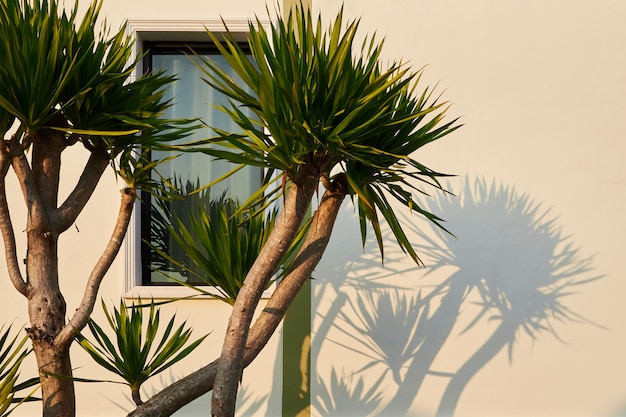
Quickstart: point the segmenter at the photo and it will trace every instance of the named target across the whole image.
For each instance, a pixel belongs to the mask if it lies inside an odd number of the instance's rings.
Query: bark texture
[[[299,176],[291,186],[283,208],[267,241],[249,272],[236,298],[228,324],[221,353],[211,404],[212,415],[216,417],[223,417],[234,416],[238,384],[243,370],[243,359],[248,333],[255,309],[267,284],[278,268],[282,259],[291,245],[298,230],[304,220],[313,195],[317,188],[320,176],[320,166],[312,162],[301,166]]]
[[[61,155],[68,145],[67,138],[64,133],[50,129],[42,129],[34,133],[4,141],[0,153],[0,228],[2,232],[10,279],[17,290],[28,299],[28,310],[30,325],[27,329],[39,369],[42,388],[43,417],[71,417],[76,415],[74,385],[71,379],[72,369],[69,350],[77,332],[85,326],[92,311],[100,283],[117,254],[128,226],[135,198],[135,189],[126,189],[122,196],[122,202],[115,230],[104,252],[88,279],[83,299],[69,323],[66,323],[67,312],[66,303],[60,289],[58,263],[58,240],[60,235],[71,226],[86,204],[109,163],[109,155],[102,149],[94,149],[73,191],[63,204],[59,206],[58,198],[61,164]],[[14,231],[7,201],[5,179],[10,167],[14,170],[22,191],[28,215],[26,228],[27,246],[25,278],[22,274],[16,248]],[[30,161],[26,153],[31,152]]]
[[[20,180],[26,199],[28,211],[27,228],[27,244],[28,250],[26,260],[28,310],[30,325],[27,331],[32,341],[34,352],[40,372],[42,387],[43,413],[44,417],[60,416],[69,417],[75,415],[75,401],[73,384],[71,380],[55,377],[54,375],[72,376],[69,352],[69,343],[59,344],[54,340],[65,324],[66,304],[59,286],[58,263],[58,241],[59,233],[53,220],[57,204],[61,159],[61,154],[66,147],[64,134],[43,128],[33,136],[31,168],[29,168],[26,157],[23,152],[16,152],[13,162],[13,166]]]
[[[289,273],[278,285],[254,324],[249,331],[242,362],[244,368],[254,360],[266,345],[302,286],[311,275],[321,258],[328,244],[338,212],[346,195],[346,186],[345,179],[341,175],[323,195],[304,243]],[[127,415],[131,417],[167,417],[213,388],[221,359],[220,358],[165,388]]]
[[[11,141],[3,141],[0,147],[0,231],[2,234],[5,251],[5,256],[9,278],[16,289],[19,293],[26,297],[27,295],[27,284],[22,275],[18,258],[16,246],[15,235],[8,205],[6,186],[6,176],[11,165]]]
[[[40,371],[40,378],[42,386],[43,417],[73,417],[75,414],[75,396],[73,380],[65,379],[58,378],[52,375],[61,375],[72,376],[72,370],[69,351],[69,347],[58,346],[37,331],[31,327],[29,333],[33,341],[33,347],[36,354],[37,364]]]

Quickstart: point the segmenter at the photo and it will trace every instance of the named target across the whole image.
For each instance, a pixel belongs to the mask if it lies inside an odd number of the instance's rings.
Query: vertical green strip
[[[283,325],[283,366],[282,417],[310,417],[310,374],[311,322],[311,280],[308,280],[304,285],[286,314]]]
[[[310,385],[311,313],[311,282],[309,279],[302,288],[286,314],[283,323],[283,354],[282,413],[282,417],[310,417]],[[311,9],[312,0],[283,0],[283,12],[286,19],[291,10],[298,4],[305,8]]]

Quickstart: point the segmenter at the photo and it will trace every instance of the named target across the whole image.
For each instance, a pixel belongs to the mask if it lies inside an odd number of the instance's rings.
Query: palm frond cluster
[[[13,137],[26,149],[30,147],[36,133],[44,128],[64,132],[67,146],[80,142],[91,153],[106,153],[125,181],[135,188],[150,184],[150,178],[140,168],[138,177],[132,177],[137,167],[133,151],[139,148],[164,144],[187,135],[193,127],[189,121],[168,120],[161,115],[171,105],[164,97],[165,89],[175,78],[160,73],[148,74],[133,79],[137,60],[133,56],[133,42],[124,25],[111,35],[108,26],[97,24],[102,2],[94,1],[82,17],[78,16],[78,3],[68,12],[54,1],[2,0],[0,4],[0,54],[4,62],[0,68],[0,134],[5,135],[17,120],[17,131]]]
[[[390,226],[399,244],[414,260],[419,261],[395,215],[390,202],[390,197],[438,224],[440,219],[420,207],[414,196],[425,191],[419,185],[425,183],[441,188],[437,178],[442,175],[414,159],[413,155],[419,148],[452,132],[459,126],[455,120],[444,121],[447,105],[434,95],[432,89],[417,90],[422,71],[412,72],[408,65],[394,62],[384,69],[381,63],[382,42],[378,43],[374,37],[367,39],[360,46],[356,39],[359,20],[353,20],[344,27],[342,11],[327,30],[323,30],[321,19],[314,21],[310,12],[299,7],[266,29],[259,19],[249,24],[249,38],[250,60],[232,36],[223,40],[211,34],[219,50],[247,86],[245,90],[210,58],[203,58],[200,63],[207,83],[227,96],[232,104],[223,108],[245,133],[237,134],[217,130],[220,137],[214,140],[228,148],[202,149],[206,153],[237,163],[264,167],[269,170],[278,170],[296,184],[300,181],[299,175],[317,175],[328,188],[343,182],[348,193],[356,200],[361,223],[362,241],[366,240],[366,223],[372,224],[382,254],[383,245],[379,219],[380,213]],[[242,107],[252,111],[253,116],[248,116]]]
[[[193,288],[201,293],[212,296],[228,303],[233,304],[248,272],[268,238],[276,221],[277,209],[270,210],[264,215],[255,215],[224,193],[216,197],[211,196],[210,188],[202,190],[197,183],[174,180],[174,187],[181,190],[181,194],[177,196],[160,193],[151,206],[151,218],[150,241],[145,241],[152,251],[150,267],[154,273],[161,274],[170,279]],[[201,285],[210,285],[212,291],[208,291]],[[287,257],[296,249],[294,247]]]
[[[19,383],[17,382],[20,377],[20,369],[23,362],[33,350],[25,347],[28,338],[25,334],[21,339],[16,335],[11,338],[11,325],[5,331],[2,325],[0,337],[0,417],[6,417],[20,404],[26,401],[33,401],[38,399],[32,397],[33,391],[21,397],[15,396],[19,392],[39,385],[39,378],[31,378],[25,381]],[[13,408],[10,408],[13,403]]]
[[[111,340],[101,326],[92,319],[87,323],[94,341],[90,341],[82,334],[77,335],[78,342],[97,364],[122,378],[130,388],[132,397],[137,405],[141,404],[140,388],[148,379],[162,372],[189,355],[206,338],[206,334],[195,341],[190,341],[192,330],[186,326],[186,321],[175,328],[175,314],[168,322],[164,330],[160,326],[160,312],[156,304],[152,302],[148,305],[142,305],[140,299],[137,305],[127,306],[125,302],[121,301],[119,307],[110,312],[103,301],[102,306],[108,323],[115,335],[115,340]],[[147,322],[144,318],[143,308],[149,308]]]

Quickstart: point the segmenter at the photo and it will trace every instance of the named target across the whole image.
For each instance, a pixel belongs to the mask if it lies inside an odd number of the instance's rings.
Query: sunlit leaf
[[[227,35],[225,39],[209,33],[220,52],[245,84],[246,89],[209,58],[203,58],[198,61],[207,83],[228,97],[231,103],[223,109],[245,134],[238,135],[224,131],[208,142],[227,145],[228,149],[206,146],[206,142],[189,145],[195,150],[236,163],[267,167],[283,172],[291,181],[298,183],[298,174],[304,164],[319,164],[319,175],[327,177],[330,182],[344,178],[348,181],[348,193],[354,195],[361,222],[362,239],[365,243],[369,223],[383,254],[383,244],[380,217],[387,223],[401,248],[416,262],[420,261],[395,214],[394,200],[441,226],[441,220],[427,212],[415,199],[415,195],[428,196],[422,187],[441,188],[436,178],[446,175],[430,169],[414,159],[422,146],[449,134],[459,127],[456,119],[444,121],[448,105],[433,94],[433,89],[419,85],[422,70],[414,71],[404,63],[392,62],[385,68],[381,62],[382,43],[369,36],[357,45],[359,19],[344,23],[342,10],[326,31],[320,17],[315,21],[310,11],[302,7],[294,7],[286,18],[270,19],[273,23],[265,28],[258,19],[250,26],[249,44],[250,52],[244,52],[235,39]]]
[[[20,368],[24,360],[33,350],[25,347],[28,338],[26,334],[21,338],[17,335],[10,337],[11,325],[5,331],[3,325],[0,330],[0,417],[6,417],[19,405],[24,402],[37,400],[37,398],[32,397],[39,385],[39,378],[32,378],[19,383],[17,382],[20,376]],[[19,391],[30,389],[23,397],[17,397]],[[14,408],[9,409],[12,403]]]
[[[114,341],[107,334],[94,320],[90,320],[88,326],[93,338],[92,342],[82,334],[77,335],[78,342],[97,364],[122,378],[131,389],[132,397],[137,404],[141,403],[139,391],[142,384],[152,377],[167,369],[190,354],[205,339],[206,335],[190,343],[191,329],[186,327],[186,321],[174,329],[175,315],[171,318],[161,335],[160,320],[160,313],[158,307],[153,302],[148,305],[149,309],[147,321],[144,320],[143,309],[140,299],[137,305],[127,306],[123,300],[118,308],[114,308],[112,314],[107,308],[103,301],[102,306],[109,325],[114,333]]]

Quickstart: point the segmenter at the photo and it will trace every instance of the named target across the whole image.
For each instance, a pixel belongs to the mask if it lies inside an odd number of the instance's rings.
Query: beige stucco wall
[[[424,297],[446,279],[488,281],[491,289],[499,285],[513,299],[518,294],[533,294],[541,280],[557,279],[565,285],[568,272],[574,282],[601,276],[597,281],[563,287],[560,304],[570,311],[562,321],[550,320],[558,339],[548,331],[534,333],[535,339],[518,330],[510,363],[506,347],[478,371],[462,391],[455,416],[626,416],[626,392],[623,382],[626,365],[623,349],[626,343],[625,266],[623,260],[626,199],[626,178],[623,121],[626,61],[624,52],[626,4],[619,1],[528,2],[508,1],[402,1],[362,0],[345,2],[345,15],[360,18],[363,31],[386,37],[385,54],[390,58],[408,60],[416,69],[425,65],[424,85],[438,83],[444,99],[451,102],[450,116],[460,116],[464,126],[450,137],[428,147],[417,159],[434,169],[461,176],[449,181],[450,188],[461,196],[458,200],[435,199],[457,240],[434,238],[440,249],[433,249],[425,238],[416,236],[428,268],[444,248],[452,257],[448,267],[436,270],[413,268],[391,249],[386,271],[374,269],[375,247],[370,244],[364,256],[356,249],[345,251],[346,243],[358,237],[358,229],[349,209],[340,224],[346,234],[336,234],[328,253],[344,253],[343,269],[329,255],[316,273],[332,282],[316,281],[314,294],[326,294],[319,302],[313,332],[324,332],[324,340],[313,338],[313,347],[320,350],[317,373],[327,384],[333,368],[353,390],[362,376],[367,392],[389,366],[379,361],[380,354],[359,344],[351,336],[360,332],[340,319],[327,334],[324,325],[343,295],[355,292],[343,285],[345,276],[376,278],[378,283],[411,288],[399,292],[406,297]],[[455,328],[435,359],[431,371],[454,373],[480,348],[494,347],[486,342],[501,321],[493,308],[467,331],[463,332],[480,310],[475,290],[462,305]],[[431,416],[437,410],[450,376],[428,374],[414,401],[409,398],[411,416]],[[401,390],[387,373],[376,392],[381,392],[379,411]],[[339,1],[313,1],[329,20],[339,8]],[[551,297],[526,298],[528,312]],[[409,228],[435,236],[428,226],[412,220]],[[502,187],[497,193],[476,186],[475,180]],[[347,303],[340,310],[358,324],[354,310]],[[441,295],[429,303],[431,316],[442,304]],[[560,257],[567,243],[578,259]],[[384,323],[388,329],[401,329],[397,320]],[[442,330],[418,327],[431,336]],[[322,393],[324,383],[313,387],[313,395]],[[401,372],[407,372],[411,361],[405,362]],[[472,198],[463,187],[468,180]],[[389,277],[389,270],[405,273]],[[582,271],[585,258],[590,271]],[[366,372],[357,371],[374,363]],[[396,415],[391,407],[385,415]],[[382,311],[375,311],[383,323]]]

